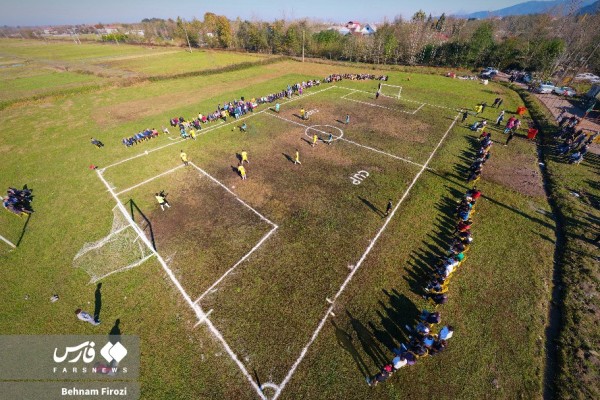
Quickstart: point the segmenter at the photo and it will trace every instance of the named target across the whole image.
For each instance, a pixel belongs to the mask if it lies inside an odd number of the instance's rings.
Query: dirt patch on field
[[[164,113],[175,108],[189,105],[192,102],[197,102],[217,96],[221,93],[247,86],[264,82],[276,78],[280,74],[262,74],[262,75],[242,81],[236,81],[226,82],[221,84],[204,87],[199,91],[197,87],[191,87],[186,91],[180,91],[176,94],[168,93],[161,95],[97,108],[92,113],[92,118],[98,125],[103,126],[137,120],[146,117]],[[205,113],[213,112],[212,108],[209,110],[200,110]],[[143,90],[143,85],[139,85],[140,90]]]
[[[484,169],[483,175],[486,179],[503,185],[510,188],[515,191],[530,196],[536,196],[543,197],[545,194],[542,184],[542,179],[538,167],[534,164],[535,160],[531,157],[515,154],[511,155],[512,162],[495,163]]]
[[[292,107],[285,107],[279,115],[284,118],[307,125],[333,125],[343,130],[348,127],[345,123],[346,115],[350,115],[350,129],[367,134],[379,134],[406,141],[418,143],[426,143],[426,137],[432,129],[431,125],[417,118],[412,117],[400,112],[396,112],[342,100],[337,101],[314,101],[311,97],[304,101],[298,102]],[[319,110],[311,115],[306,122],[300,119],[300,109],[305,104],[306,111]],[[331,130],[334,135],[338,134]]]

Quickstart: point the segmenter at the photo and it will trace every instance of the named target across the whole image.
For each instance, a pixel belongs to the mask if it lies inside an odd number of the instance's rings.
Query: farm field
[[[0,212],[0,234],[20,246],[15,250],[0,246],[2,266],[0,333],[107,334],[118,318],[122,334],[140,335],[142,346],[142,399],[276,398],[351,399],[416,398],[535,398],[541,396],[544,365],[544,338],[554,247],[554,226],[541,184],[534,144],[519,136],[504,148],[504,135],[494,126],[492,156],[477,186],[483,192],[474,217],[474,243],[451,284],[448,304],[440,307],[442,322],[456,327],[447,351],[396,372],[385,384],[370,388],[365,382],[407,337],[404,324],[412,325],[428,302],[421,297],[426,268],[445,251],[453,226],[452,210],[467,188],[465,172],[473,158],[479,134],[467,129],[474,117],[461,124],[458,110],[502,96],[508,114],[521,104],[517,94],[504,87],[423,74],[391,72],[382,98],[373,98],[378,82],[344,80],[307,89],[303,95],[283,100],[278,114],[266,103],[240,119],[206,124],[195,140],[182,140],[168,119],[209,113],[229,100],[266,96],[295,83],[339,72],[384,74],[379,71],[341,70],[339,66],[284,61],[211,75],[99,88],[93,91],[11,105],[0,113],[1,187],[29,185],[34,191],[34,214],[28,219]],[[93,308],[95,286],[85,268],[75,268],[74,257],[85,244],[99,240],[110,233],[117,203],[133,201],[151,222],[158,253],[137,267],[118,272],[120,264],[96,266],[111,274],[102,279],[102,325],[83,324],[72,316],[74,308]],[[152,74],[164,71],[154,65],[145,69],[139,51],[89,44],[87,64],[95,65],[102,56],[111,67]],[[164,125],[172,132],[128,148],[120,140],[147,128],[161,130]],[[171,71],[210,67],[211,61],[190,62],[179,53],[164,55],[174,63]],[[248,179],[242,182],[235,170],[241,150],[249,152]],[[216,52],[209,56],[224,64],[248,62],[247,56]],[[74,60],[73,49],[61,43],[52,56],[56,60]],[[28,50],[0,41],[0,53],[26,56]],[[166,190],[172,208],[161,211],[153,193]],[[499,110],[488,107],[482,116],[494,120]],[[178,154],[185,150],[191,163],[183,167]],[[106,144],[100,149],[90,144],[90,136]],[[301,107],[310,112],[309,120],[298,118]],[[383,215],[388,199],[394,207],[390,216]],[[54,304],[47,300],[56,292],[61,298]],[[297,148],[302,165],[292,163]],[[127,54],[137,58],[110,61]],[[237,129],[245,121],[247,133]]]

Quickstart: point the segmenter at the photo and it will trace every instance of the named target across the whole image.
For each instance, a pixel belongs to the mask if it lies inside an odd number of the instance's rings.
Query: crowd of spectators
[[[122,142],[127,148],[132,146],[151,139],[157,137],[160,133],[154,128],[148,128],[133,135],[129,137],[122,138]]]
[[[351,74],[347,73],[345,74],[332,74],[326,77],[324,80],[325,83],[329,83],[344,80],[344,79],[349,80],[371,80],[388,81],[388,75],[381,75],[377,76],[372,74]]]
[[[21,190],[15,188],[9,187],[7,191],[7,195],[3,199],[3,206],[9,211],[20,216],[20,215],[25,214],[29,214],[34,213],[31,204],[33,199],[32,190],[25,185]]]

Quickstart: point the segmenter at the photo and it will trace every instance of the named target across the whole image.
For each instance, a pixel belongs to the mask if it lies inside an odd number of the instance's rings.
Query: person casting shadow
[[[95,302],[94,315],[94,319],[97,323],[101,321],[99,320],[102,304],[102,298],[101,291],[102,283],[98,283],[95,292]]]
[[[120,324],[120,319],[116,319],[114,325],[109,333],[109,341],[113,344],[115,344],[120,341],[121,331],[119,326]]]
[[[335,334],[339,345],[346,351],[351,355],[358,368],[360,372],[363,376],[370,376],[367,366],[361,356],[352,342],[353,339],[351,335],[339,327],[332,318],[331,322],[335,329]]]

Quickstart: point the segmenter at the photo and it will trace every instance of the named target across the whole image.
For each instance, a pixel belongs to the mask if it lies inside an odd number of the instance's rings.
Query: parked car
[[[492,79],[497,75],[499,71],[496,69],[491,67],[487,67],[481,72],[480,77],[483,79]]]
[[[552,84],[548,82],[543,82],[534,88],[535,92],[542,94],[547,94],[551,93],[555,90],[555,86]]]
[[[576,91],[572,88],[566,86],[562,87],[556,87],[554,88],[553,93],[559,95],[563,95],[567,97],[577,96],[576,95]]]
[[[496,69],[492,67],[487,67],[482,71],[482,75],[484,73],[494,74],[494,75],[498,74],[499,71]]]
[[[589,81],[600,80],[600,77],[591,73],[581,73],[577,75],[576,74],[575,80],[585,80]]]

